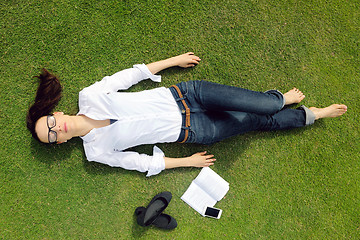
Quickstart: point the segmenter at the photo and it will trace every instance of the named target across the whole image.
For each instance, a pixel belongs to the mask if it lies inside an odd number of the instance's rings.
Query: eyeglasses
[[[57,133],[54,131],[50,129],[54,128],[56,125],[56,120],[54,116],[50,115],[48,115],[47,118],[47,124],[49,131],[48,135],[48,139],[49,143],[56,143],[57,141]]]

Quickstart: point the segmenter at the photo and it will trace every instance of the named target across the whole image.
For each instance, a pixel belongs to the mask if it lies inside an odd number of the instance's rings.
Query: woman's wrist
[[[168,61],[169,66],[172,67],[179,66],[181,63],[181,59],[179,57],[181,56],[176,56],[172,57],[165,60]]]
[[[163,70],[177,65],[174,64],[176,64],[174,59],[169,58],[167,59],[156,62],[151,63],[146,65],[151,73],[154,74],[155,74]]]
[[[181,167],[192,167],[191,162],[189,157],[179,158],[174,158],[164,157],[165,165],[165,169]]]

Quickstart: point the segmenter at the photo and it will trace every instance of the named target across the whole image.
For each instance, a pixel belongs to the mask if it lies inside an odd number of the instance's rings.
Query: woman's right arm
[[[165,157],[163,152],[158,148],[155,145],[153,151],[153,156],[148,155],[130,151],[112,152],[104,152],[95,156],[92,156],[91,151],[87,152],[87,148],[85,146],[85,151],[88,161],[93,161],[101,163],[108,165],[112,167],[121,167],[128,170],[136,170],[142,172],[148,172],[147,177],[160,173],[162,170],[167,169],[181,167],[207,167],[213,165],[215,160],[213,155],[206,155],[206,152],[202,152],[194,154],[192,156],[181,158],[173,158]]]
[[[201,152],[194,154],[191,156],[183,158],[174,158],[164,157],[165,163],[165,169],[175,168],[180,167],[207,167],[213,165],[215,160],[217,159],[213,159],[214,155],[206,155],[206,150],[205,152]]]

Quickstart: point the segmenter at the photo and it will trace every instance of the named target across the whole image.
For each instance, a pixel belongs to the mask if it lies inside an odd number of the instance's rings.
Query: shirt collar
[[[89,133],[81,137],[80,137],[83,141],[87,142],[91,142],[95,140],[95,132],[94,130],[96,129],[92,129]]]

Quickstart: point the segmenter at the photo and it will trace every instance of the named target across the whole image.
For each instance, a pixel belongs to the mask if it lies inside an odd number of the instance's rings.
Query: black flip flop
[[[172,196],[173,195],[169,192],[163,192],[158,194],[153,198],[144,211],[142,211],[137,220],[138,224],[142,226],[148,226],[153,223],[156,218],[163,212],[168,205],[171,200]]]
[[[154,223],[150,224],[161,229],[165,229],[169,230],[173,229],[177,227],[177,223],[175,219],[171,216],[167,214],[162,213],[152,222]],[[145,207],[139,207],[135,210],[135,214],[138,216],[137,220],[141,222],[143,222],[142,218],[146,209]]]

